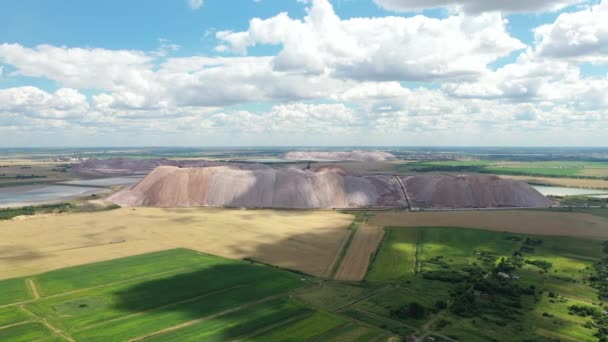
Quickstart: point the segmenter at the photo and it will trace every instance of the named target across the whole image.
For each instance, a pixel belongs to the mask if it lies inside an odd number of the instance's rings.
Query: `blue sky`
[[[4,3],[0,12],[0,122],[1,146],[178,145],[199,146],[250,145],[608,145],[603,132],[608,126],[608,27],[608,1],[533,0],[515,7],[496,0],[309,0],[204,0],[197,6],[189,1],[23,1]]]

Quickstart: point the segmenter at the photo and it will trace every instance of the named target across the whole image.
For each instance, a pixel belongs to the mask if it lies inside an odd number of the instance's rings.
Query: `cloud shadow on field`
[[[158,330],[164,329],[166,324],[173,326],[190,321],[222,313],[224,314],[201,324],[214,324],[218,322],[233,322],[239,320],[245,322],[239,327],[232,327],[216,332],[218,340],[233,339],[243,335],[247,329],[254,331],[268,324],[268,317],[273,317],[278,322],[290,317],[277,309],[269,309],[267,305],[281,307],[276,302],[286,298],[287,292],[306,285],[310,283],[309,277],[300,271],[292,271],[248,260],[226,260],[226,263],[216,264],[193,271],[143,281],[128,287],[121,286],[117,291],[111,293],[112,299],[107,301],[111,305],[111,309],[121,312],[121,317],[144,312],[145,315],[130,317],[124,320],[124,328],[141,318],[158,321]],[[282,257],[287,267],[294,266],[303,259],[315,264],[314,248],[290,254],[290,246],[295,240],[305,245],[310,238],[320,241],[327,241],[327,232],[316,234],[299,234],[271,244],[263,244],[251,251],[252,256],[269,255],[278,259]],[[121,329],[122,319],[98,326],[99,331]],[[156,331],[135,329],[134,337],[150,334]],[[247,320],[267,317],[263,323],[252,323]],[[86,292],[81,299],[86,305]],[[172,322],[175,317],[179,317],[178,321]],[[237,312],[239,308],[246,311]],[[240,247],[232,246],[235,250]],[[273,261],[263,260],[264,263]]]

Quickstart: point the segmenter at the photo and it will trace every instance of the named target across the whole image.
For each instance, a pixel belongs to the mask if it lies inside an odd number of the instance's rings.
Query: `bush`
[[[447,301],[443,300],[438,300],[435,304],[435,308],[439,310],[441,310],[446,309],[448,305]]]
[[[433,271],[429,272],[426,272],[422,274],[425,279],[441,281],[446,282],[461,282],[465,280],[463,276],[455,272],[447,271]]]
[[[398,309],[391,312],[391,316],[403,319],[412,318],[417,319],[421,319],[427,316],[427,310],[424,306],[417,302],[411,302],[411,303]]]

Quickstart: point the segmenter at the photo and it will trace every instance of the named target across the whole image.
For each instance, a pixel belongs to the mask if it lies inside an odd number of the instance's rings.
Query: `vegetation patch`
[[[416,246],[418,242],[418,228],[386,228],[385,237],[375,258],[366,279],[373,282],[396,281],[404,279],[414,275],[416,264]]]
[[[25,278],[15,278],[17,279],[12,279],[0,281],[0,305],[4,305],[19,302],[28,300],[32,298],[32,295],[30,291],[27,286]]]

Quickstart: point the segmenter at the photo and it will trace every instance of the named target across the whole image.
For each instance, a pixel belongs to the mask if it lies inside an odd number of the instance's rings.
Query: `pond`
[[[65,201],[88,195],[105,191],[106,189],[78,186],[56,185],[37,185],[33,186],[23,186],[0,188],[0,207],[9,207],[33,205]]]
[[[102,187],[111,186],[118,186],[133,185],[140,181],[144,176],[133,176],[131,177],[118,177],[97,179],[83,180],[75,180],[59,183],[62,184],[70,185],[91,186],[98,186]]]
[[[567,187],[551,186],[547,186],[533,185],[532,187],[539,191],[542,194],[546,196],[564,196],[587,195],[608,195],[608,190],[598,189],[572,188]]]

